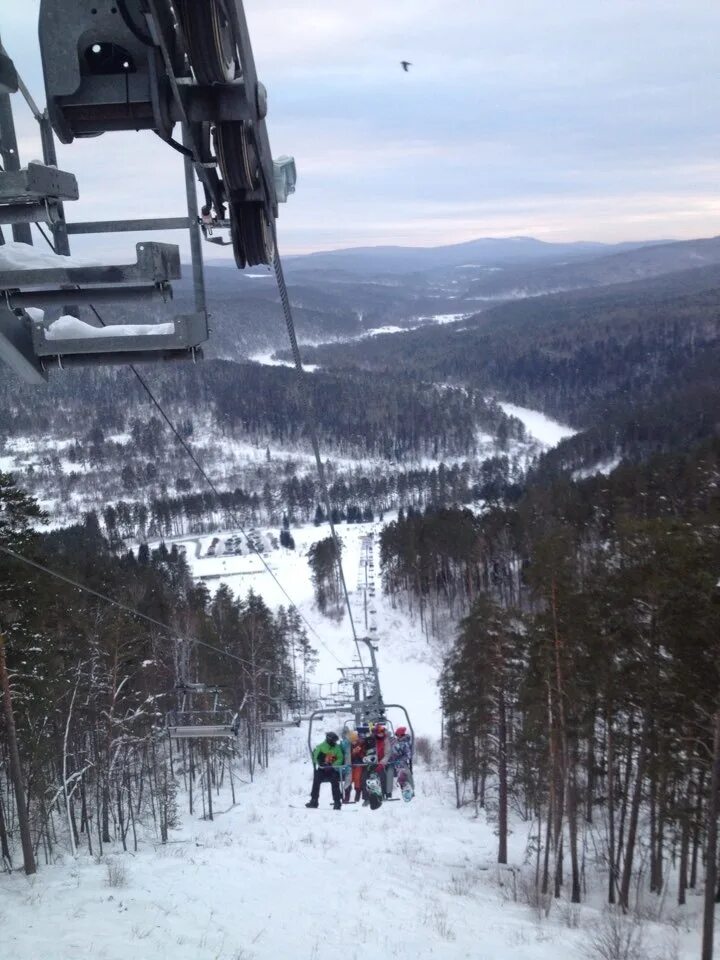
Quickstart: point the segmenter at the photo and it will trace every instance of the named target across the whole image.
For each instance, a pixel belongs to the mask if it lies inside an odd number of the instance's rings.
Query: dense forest
[[[3,464],[60,520],[73,523],[102,503],[108,506],[108,536],[136,537],[205,532],[234,524],[233,514],[244,522],[276,525],[285,513],[295,522],[312,520],[319,497],[309,434],[310,414],[291,369],[217,361],[202,365],[152,372],[152,390],[219,489],[219,496],[213,494],[130,371],[69,371],[38,392],[10,381],[0,382],[0,394],[12,415],[0,425]],[[446,496],[446,478],[464,503],[485,481],[489,469],[471,459],[500,452],[509,458],[506,475],[519,476],[518,459],[532,457],[533,447],[521,423],[473,391],[445,389],[412,380],[360,373],[350,376],[315,373],[306,378],[335,509],[343,517],[357,509],[377,513],[411,503],[417,505]],[[448,469],[467,462],[460,485],[442,463],[454,460]]]
[[[545,412],[583,431],[560,446],[553,458],[558,465],[580,467],[622,457],[641,458],[688,441],[714,435],[715,411],[720,401],[720,323],[716,309],[720,293],[720,270],[713,266],[605,289],[540,297],[508,303],[446,327],[420,329],[398,336],[383,336],[343,347],[327,345],[313,352],[314,360],[339,366],[354,363],[373,370],[391,370],[397,365],[427,380],[444,380],[468,386]]]
[[[475,452],[479,430],[494,435],[500,426],[521,432],[519,423],[510,428],[503,410],[474,391],[444,389],[400,374],[390,378],[369,373],[342,374],[317,372],[306,378],[310,401],[323,448],[360,458],[366,456],[399,461],[407,457],[468,455]],[[154,372],[149,380],[154,393],[170,411],[182,411],[177,422],[210,420],[223,437],[259,438],[279,443],[308,445],[309,414],[292,369],[212,360],[200,365],[186,365]],[[3,436],[72,437],[96,446],[99,437],[129,431],[134,420],[149,420],[150,401],[130,371],[67,371],[40,390],[7,378],[0,379],[0,401],[9,414],[0,427]]]
[[[258,595],[237,599],[223,586],[211,597],[205,585],[194,582],[182,555],[175,549],[112,551],[92,515],[83,524],[46,534],[35,532],[44,519],[35,502],[20,491],[8,475],[0,473],[0,545],[116,601],[115,605],[17,561],[6,553],[0,554],[0,676],[6,663],[12,692],[13,728],[6,698],[0,731],[0,854],[7,867],[15,864],[22,846],[25,863],[39,856],[49,863],[58,837],[69,837],[72,851],[81,844],[91,853],[102,853],[103,845],[115,842],[132,849],[143,832],[165,841],[177,814],[177,785],[183,785],[185,800],[211,818],[214,791],[225,781],[235,791],[240,768],[252,774],[257,764],[267,764],[267,738],[261,725],[306,702],[313,692],[308,678],[316,659],[296,610],[271,612]],[[184,685],[197,683],[220,687],[223,722],[235,725],[239,737],[200,743],[186,740],[179,753],[159,734],[165,729],[166,713],[179,708]],[[213,710],[212,698],[196,696],[192,710]],[[21,744],[14,758],[13,743]]]
[[[644,888],[660,896],[671,877],[679,904],[702,880],[715,885],[715,842],[708,827],[717,798],[711,792],[713,763],[720,763],[718,751],[720,668],[720,541],[717,535],[719,516],[720,441],[712,439],[689,450],[654,456],[646,464],[623,464],[608,477],[600,475],[578,482],[566,475],[539,473],[515,505],[498,506],[481,515],[455,508],[412,513],[387,526],[381,537],[385,586],[398,600],[419,608],[428,631],[444,637],[447,652],[441,680],[446,732],[459,801],[486,807],[498,823],[498,859],[506,863],[509,814],[514,812],[532,823],[531,885],[540,904],[564,890],[577,903],[593,888],[585,866],[592,861],[604,874],[607,901],[626,907]],[[458,631],[447,631],[448,612],[461,619]]]

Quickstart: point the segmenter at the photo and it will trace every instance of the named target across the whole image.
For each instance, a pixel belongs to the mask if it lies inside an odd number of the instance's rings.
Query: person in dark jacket
[[[318,808],[320,785],[324,782],[330,782],[332,791],[334,810],[342,810],[342,799],[340,787],[340,776],[344,763],[344,756],[343,751],[339,744],[339,737],[334,731],[326,733],[325,740],[314,749],[312,755],[315,768],[310,800],[305,806],[309,808]]]

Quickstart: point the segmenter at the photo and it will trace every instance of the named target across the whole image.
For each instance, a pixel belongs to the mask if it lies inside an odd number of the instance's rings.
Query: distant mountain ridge
[[[593,288],[651,278],[688,269],[698,269],[720,263],[720,237],[654,244],[561,264],[526,264],[486,274],[469,282],[464,293],[471,298],[514,299],[548,293],[561,292],[584,288]]]
[[[456,244],[425,247],[391,245],[383,246],[349,248],[285,257],[288,272],[335,269],[354,274],[374,273],[379,274],[399,274],[443,268],[462,267],[490,267],[521,263],[590,258],[612,252],[619,252],[647,245],[646,243],[626,243],[610,244],[588,241],[553,243],[531,237],[518,236],[503,238],[481,238]]]

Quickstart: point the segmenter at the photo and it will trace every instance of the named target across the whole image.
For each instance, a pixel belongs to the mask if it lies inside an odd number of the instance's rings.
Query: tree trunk
[[[30,830],[16,731],[6,659],[4,635],[0,627],[0,688],[2,689],[7,740],[8,744],[10,773],[14,788],[25,872],[28,876],[36,873],[36,866]]]
[[[665,751],[662,756],[663,762],[659,783],[660,794],[658,799],[657,818],[657,829],[655,863],[655,876],[656,890],[658,894],[662,893],[664,882],[664,848],[667,811],[668,775]]]
[[[633,766],[633,748],[634,740],[633,736],[634,730],[633,716],[631,713],[627,726],[627,748],[623,781],[620,785],[620,790],[619,794],[621,798],[619,827],[616,848],[615,872],[618,879],[620,875],[620,864],[624,846],[625,830]]]
[[[574,742],[568,757],[567,790],[567,801],[568,833],[570,849],[571,869],[571,903],[581,903],[581,888],[578,855],[577,773],[577,744]]]
[[[634,854],[642,795],[642,787],[644,778],[649,728],[649,721],[647,716],[644,720],[640,743],[636,778],[631,805],[627,839],[621,884],[619,902],[624,912],[629,909],[629,897]]]
[[[715,714],[714,726],[713,751],[710,794],[708,800],[707,819],[706,872],[701,960],[713,960],[714,919],[717,876],[717,854],[718,816],[720,805],[720,709]]]
[[[549,875],[550,851],[552,840],[552,826],[553,816],[552,803],[549,803],[548,806],[543,864],[543,873],[541,890],[543,895],[547,895],[549,888]]]
[[[555,768],[554,772],[556,811],[554,828],[555,850],[555,897],[559,898],[563,881],[563,823],[567,788],[568,766],[568,748],[567,727],[565,718],[564,689],[561,654],[562,646],[557,617],[557,583],[553,576],[551,588],[551,605],[553,624],[553,641],[556,693],[555,709],[557,714],[557,726],[555,730],[556,743],[554,752]]]
[[[680,859],[678,871],[678,906],[686,904],[686,893],[688,885],[688,874],[690,839],[690,823],[692,803],[693,770],[690,766],[684,801],[681,811]]]
[[[615,761],[614,750],[614,739],[611,719],[608,716],[607,725],[607,792],[608,832],[608,904],[614,904],[616,899],[617,872],[616,867],[615,834],[615,788],[614,765]]]
[[[507,864],[508,803],[507,762],[507,730],[505,692],[501,684],[498,696],[498,768],[499,790],[499,803],[498,824],[499,834],[498,863]]]
[[[12,867],[12,860],[11,853],[8,842],[2,797],[2,793],[0,793],[0,856],[2,857],[3,863],[9,871]]]
[[[701,769],[700,775],[697,788],[695,812],[695,820],[693,828],[693,839],[691,865],[689,887],[695,890],[697,883],[697,871],[701,839],[702,799],[706,775],[705,769]]]
[[[593,820],[593,802],[595,793],[596,773],[595,746],[595,733],[594,729],[595,719],[595,714],[593,710],[592,719],[589,725],[586,755],[586,775],[587,779],[585,797],[585,820],[587,824],[592,824]]]
[[[206,778],[207,798],[208,806],[207,817],[211,822],[214,818],[213,813],[211,770],[209,750],[206,746]]]

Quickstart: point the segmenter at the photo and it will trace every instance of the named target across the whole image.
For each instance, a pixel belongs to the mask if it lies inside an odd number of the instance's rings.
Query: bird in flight
[[[412,64],[411,62],[403,60],[402,62],[401,60],[401,65],[404,71],[408,73],[408,69]]]

